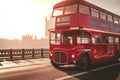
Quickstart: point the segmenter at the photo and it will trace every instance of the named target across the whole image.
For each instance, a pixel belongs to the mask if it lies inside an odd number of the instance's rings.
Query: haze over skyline
[[[62,0],[0,0],[0,38],[15,39],[21,39],[22,35],[30,34],[31,35],[35,35],[39,38],[43,37],[44,39],[45,35],[45,17],[48,16],[48,18],[51,14],[52,8],[54,4],[60,1],[64,1]],[[94,4],[110,11],[120,15],[120,1],[118,0],[109,0],[109,2],[108,4],[108,0],[86,0]]]

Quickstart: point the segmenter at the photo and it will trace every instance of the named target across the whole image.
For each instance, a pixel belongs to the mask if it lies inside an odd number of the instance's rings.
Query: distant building
[[[31,35],[24,35],[26,36],[22,36],[22,39],[24,40],[16,40],[18,39],[12,40],[4,39],[0,39],[0,49],[24,49],[22,48],[27,49],[31,49],[36,48],[34,49],[45,48],[49,48],[49,40],[47,39],[37,39],[37,36],[33,38],[33,36]]]
[[[23,35],[22,37],[22,41],[24,41],[33,40],[33,36],[31,35]]]
[[[37,40],[37,36],[35,34],[34,40]]]

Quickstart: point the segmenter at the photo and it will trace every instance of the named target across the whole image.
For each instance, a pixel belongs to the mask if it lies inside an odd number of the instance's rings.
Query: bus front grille
[[[55,52],[54,57],[54,61],[57,63],[63,64],[67,63],[67,56],[66,52]]]

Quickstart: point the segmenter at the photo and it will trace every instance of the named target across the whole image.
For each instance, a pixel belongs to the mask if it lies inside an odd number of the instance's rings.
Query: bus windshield
[[[63,33],[62,34],[62,42],[63,44],[72,45],[73,43],[73,37],[71,33],[65,32]]]

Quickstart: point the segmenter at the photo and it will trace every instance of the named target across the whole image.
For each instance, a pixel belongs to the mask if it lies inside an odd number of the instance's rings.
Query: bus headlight
[[[51,58],[53,55],[51,52],[50,54]]]
[[[75,56],[76,55],[72,54],[72,58],[75,58]]]

